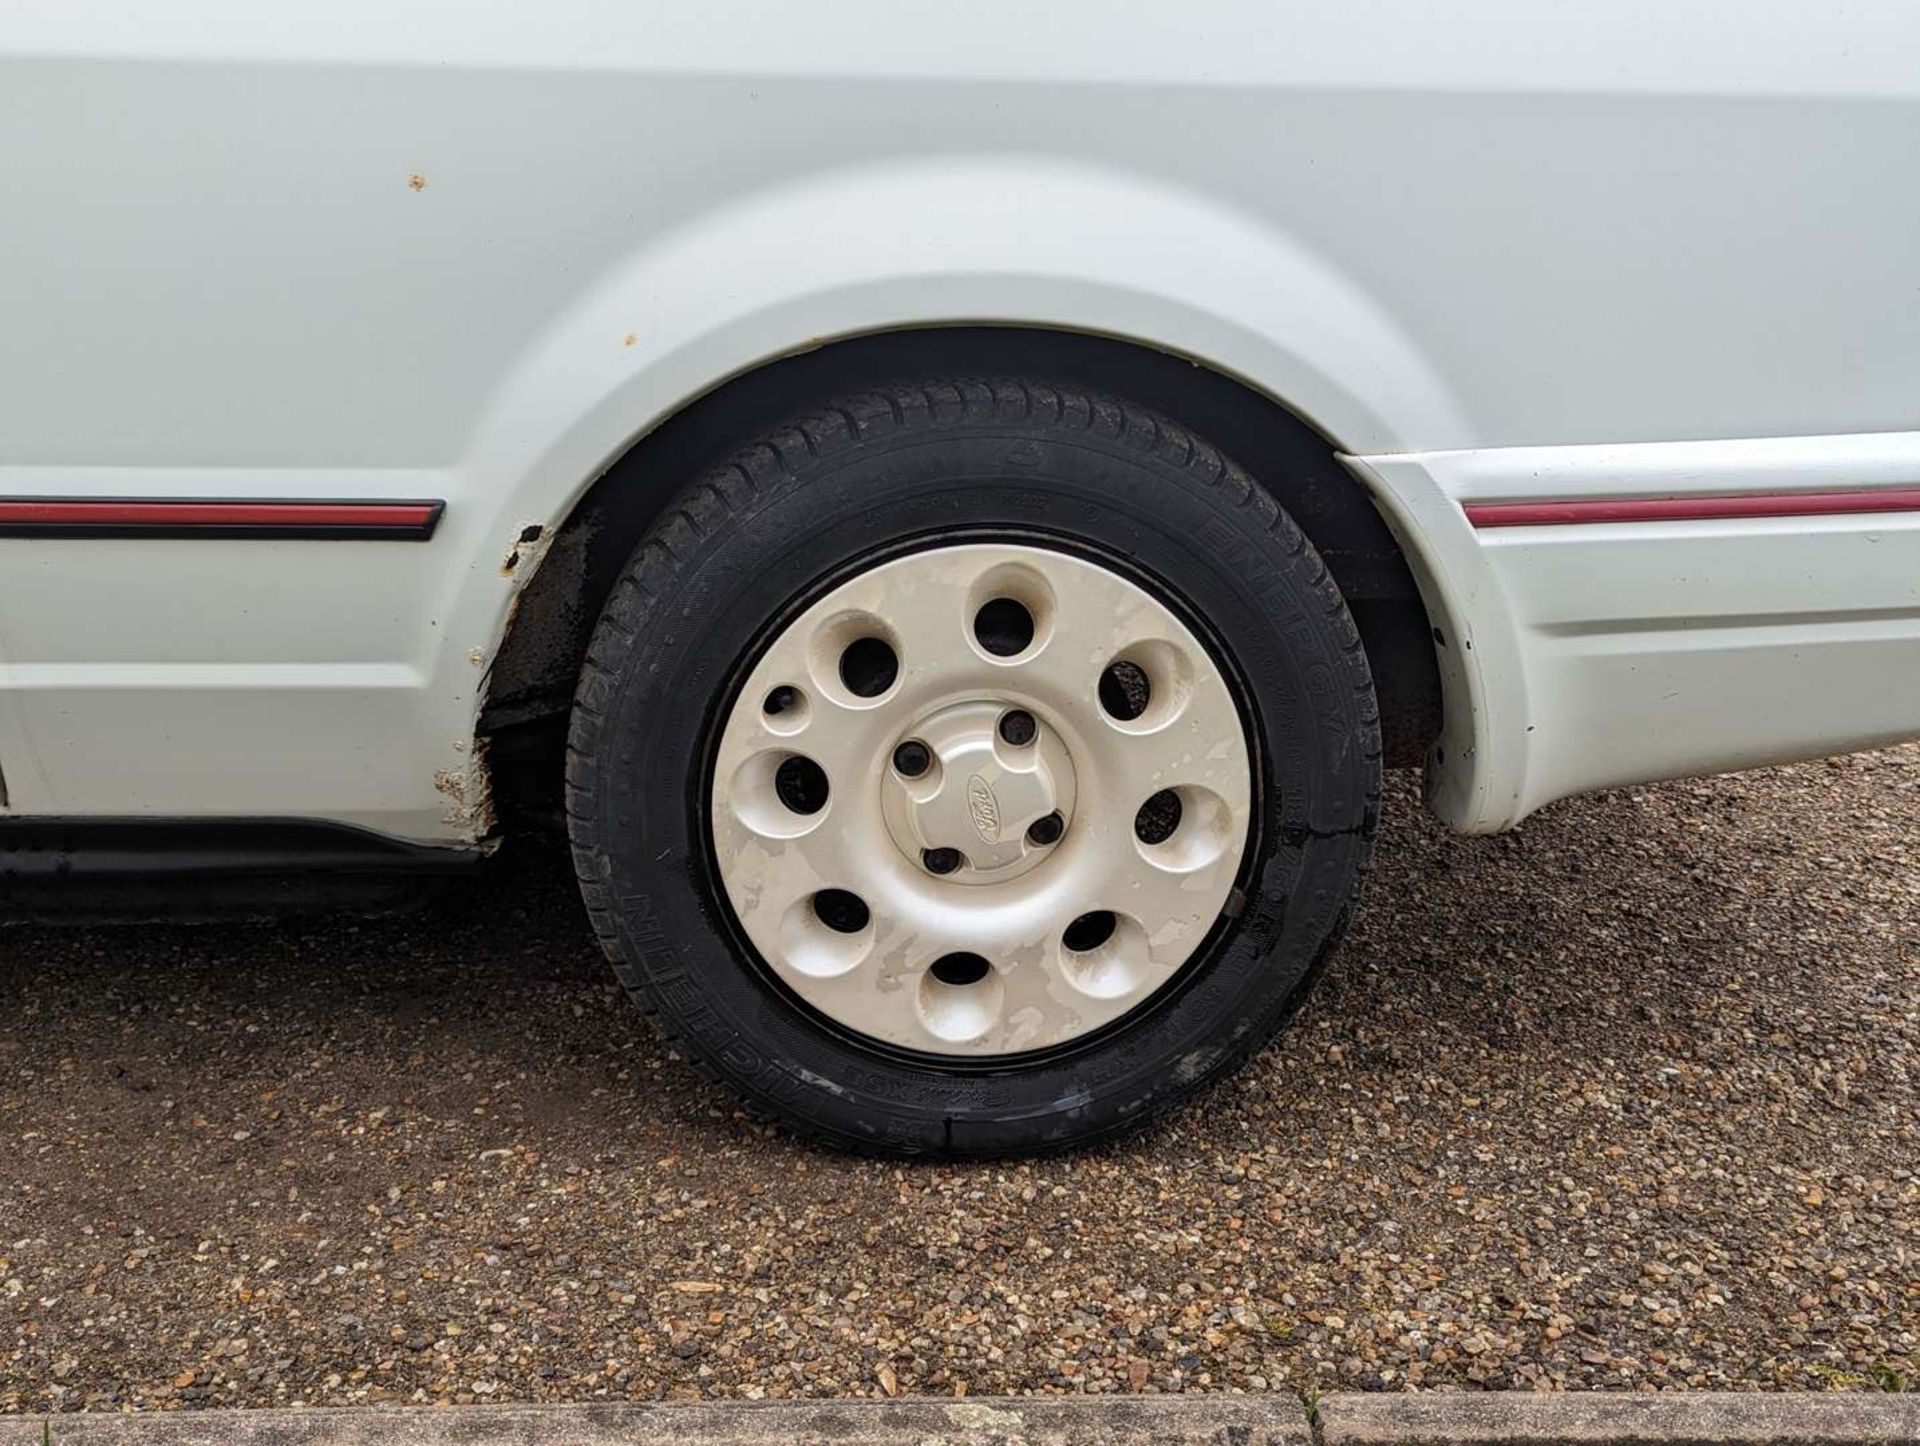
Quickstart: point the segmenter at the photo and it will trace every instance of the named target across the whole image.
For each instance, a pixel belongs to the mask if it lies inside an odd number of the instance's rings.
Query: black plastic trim
[[[46,878],[76,880],[275,873],[289,871],[347,873],[462,872],[485,857],[482,849],[422,845],[338,823],[293,819],[82,819],[43,817],[0,818],[0,881]]]
[[[332,822],[294,819],[84,819],[41,817],[0,818],[0,920],[168,918],[181,919],[306,911],[318,908],[390,907],[407,901],[417,882],[468,874],[487,858],[485,848],[422,845]]]

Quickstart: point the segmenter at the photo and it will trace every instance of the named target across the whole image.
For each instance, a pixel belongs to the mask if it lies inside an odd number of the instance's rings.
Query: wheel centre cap
[[[995,884],[1028,871],[1060,846],[1036,844],[1027,838],[1029,826],[1055,812],[1070,823],[1075,793],[1073,763],[1064,742],[1046,723],[1035,718],[1031,741],[1010,744],[1002,735],[1001,720],[1021,705],[984,700],[948,706],[922,718],[900,741],[918,740],[932,756],[924,771],[911,778],[890,767],[882,783],[885,816],[894,841],[918,868],[927,850],[955,850],[964,861],[947,876],[956,883]]]

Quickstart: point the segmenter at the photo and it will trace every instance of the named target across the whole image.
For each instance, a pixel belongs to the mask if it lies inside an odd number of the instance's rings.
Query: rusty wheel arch
[[[868,386],[953,374],[1039,373],[1114,392],[1162,410],[1220,446],[1273,492],[1322,554],[1359,627],[1378,689],[1388,766],[1417,765],[1440,728],[1441,700],[1431,626],[1401,549],[1365,491],[1336,460],[1336,444],[1274,400],[1207,366],[1133,342],[1091,335],[1015,327],[951,327],[888,332],[831,343],[739,374],[683,407],[640,438],[596,481],[557,530],[518,545],[504,565],[537,567],[519,597],[489,674],[479,725],[505,826],[556,821],[566,716],[589,637],[613,582],[645,531],[677,491],[747,438],[836,395]]]

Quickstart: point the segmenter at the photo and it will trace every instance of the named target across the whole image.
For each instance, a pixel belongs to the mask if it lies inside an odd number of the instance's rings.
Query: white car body
[[[444,503],[430,542],[38,532],[0,536],[0,818],[322,819],[428,845],[473,846],[488,829],[475,735],[490,665],[547,538],[632,442],[726,379],[836,338],[967,322],[1123,337],[1236,377],[1330,437],[1404,546],[1439,634],[1446,723],[1428,763],[1433,807],[1456,828],[1490,832],[1580,790],[1861,748],[1920,734],[1920,10],[1895,0],[1819,5],[1497,0],[1456,8],[1399,0],[1301,6],[1222,0],[1164,5],[598,0],[479,6],[439,0],[198,0],[182,13],[114,0],[0,2],[0,503],[163,499]]]

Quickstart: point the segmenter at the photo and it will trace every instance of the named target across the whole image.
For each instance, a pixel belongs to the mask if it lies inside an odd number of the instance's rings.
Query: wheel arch
[[[1414,568],[1368,492],[1341,463],[1339,444],[1274,399],[1209,366],[1133,341],[1035,326],[946,326],[892,330],[835,341],[746,370],[688,402],[631,444],[583,493],[561,523],[550,529],[532,528],[508,564],[532,571],[518,580],[515,606],[488,672],[477,731],[488,743],[495,798],[507,820],[551,815],[559,774],[554,764],[579,667],[605,598],[638,541],[676,493],[742,441],[836,395],[882,384],[960,374],[1052,376],[1120,394],[1165,412],[1223,448],[1274,494],[1320,551],[1356,620],[1376,679],[1389,766],[1418,764],[1441,727],[1442,697],[1432,631]]]

